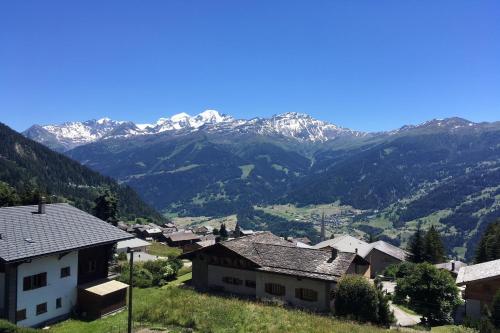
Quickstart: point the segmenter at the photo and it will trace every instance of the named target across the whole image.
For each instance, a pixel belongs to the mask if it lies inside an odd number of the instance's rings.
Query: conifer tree
[[[228,233],[226,227],[224,223],[222,223],[219,230],[219,234],[222,240],[226,240],[228,237]]]
[[[425,246],[423,233],[421,229],[421,225],[418,223],[417,229],[413,236],[410,239],[407,250],[410,252],[409,261],[416,263],[420,263],[425,261]]]
[[[486,229],[477,247],[476,252],[475,262],[480,263],[493,260],[500,259],[500,218],[497,221],[490,224]]]
[[[234,237],[240,237],[242,236],[241,229],[238,223],[237,223],[235,227],[234,233]]]
[[[424,239],[424,257],[425,261],[435,264],[445,262],[445,250],[440,236],[434,226],[431,227],[427,232]]]
[[[107,190],[95,200],[95,206],[93,211],[95,216],[105,221],[114,225],[117,225],[118,219],[118,202],[115,196],[108,190]]]

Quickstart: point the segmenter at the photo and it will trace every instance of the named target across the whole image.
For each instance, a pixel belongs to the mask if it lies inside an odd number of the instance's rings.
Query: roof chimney
[[[338,250],[334,248],[332,248],[331,253],[332,260],[336,259],[336,258],[338,254]]]
[[[358,248],[355,248],[355,253],[358,254]]]
[[[42,196],[40,199],[39,203],[38,204],[38,214],[45,214],[46,209],[44,208],[46,208],[45,201],[45,197]]]
[[[451,271],[454,272],[455,270],[455,261],[451,261]]]

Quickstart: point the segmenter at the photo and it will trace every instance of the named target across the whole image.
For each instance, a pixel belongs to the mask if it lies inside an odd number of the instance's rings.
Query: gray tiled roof
[[[460,285],[466,284],[470,282],[487,279],[496,278],[500,278],[500,259],[496,260],[490,261],[478,264],[462,267],[460,269],[457,278],[456,283]]]
[[[133,238],[133,236],[93,216],[70,205],[62,203],[63,204],[46,204],[46,214],[37,214],[37,205],[9,207],[0,208],[0,259],[7,261],[15,261],[60,252],[123,240]]]
[[[384,253],[397,259],[403,261],[407,258],[407,252],[404,250],[391,244],[384,241],[375,241],[377,242],[369,243],[367,248],[365,248],[358,253],[364,258],[374,249]]]
[[[369,248],[369,244],[363,241],[351,236],[346,234],[347,235],[343,235],[337,236],[335,238],[323,241],[313,246],[314,248],[319,249],[327,247],[331,247],[343,252],[351,252],[353,253],[357,250],[362,253],[365,249]]]
[[[293,244],[275,235],[270,232],[260,232],[250,235],[237,238],[222,242],[220,244],[229,249],[254,262],[258,264],[260,260],[260,257],[255,248],[254,243],[262,243],[279,245],[291,247],[295,247]]]
[[[402,261],[406,259],[407,253],[402,249],[384,241],[377,241],[372,243],[368,243],[362,240],[356,238],[349,235],[341,235],[332,239],[326,240],[313,246],[313,248],[318,249],[329,247],[331,247],[344,252],[354,252],[358,251],[359,255],[364,258],[374,249],[384,253]]]
[[[336,258],[332,260],[332,255],[330,251],[326,251],[314,249],[294,247],[270,244],[256,243],[254,245],[260,257],[260,266],[259,270],[306,277],[335,281],[340,277],[346,273],[350,265],[356,256],[354,253],[342,252],[338,252]]]

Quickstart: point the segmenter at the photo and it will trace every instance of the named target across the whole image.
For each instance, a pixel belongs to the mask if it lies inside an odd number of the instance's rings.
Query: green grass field
[[[148,248],[148,253],[152,255],[164,257],[168,257],[173,258],[179,256],[182,252],[182,250],[178,248],[172,247],[167,246],[157,242],[152,242],[150,246]]]
[[[371,332],[375,333],[390,332],[386,329],[339,320],[332,317],[319,315],[295,309],[291,309],[228,297],[222,297],[199,293],[192,290],[176,287],[183,282],[181,281],[162,288],[134,289],[134,322],[147,324],[151,327],[167,328],[169,332],[256,332],[267,332],[271,333],[284,332],[311,333],[358,333]],[[72,319],[55,325],[44,332],[51,333],[121,333],[126,331],[127,312],[123,311],[117,314],[96,321],[88,322]],[[433,329],[432,332],[447,333],[467,333],[472,331],[455,326],[448,326]],[[22,333],[38,333],[43,331],[33,330],[23,330]],[[0,332],[16,332],[13,330],[3,330],[0,324]],[[187,274],[180,279],[188,279],[191,274]]]

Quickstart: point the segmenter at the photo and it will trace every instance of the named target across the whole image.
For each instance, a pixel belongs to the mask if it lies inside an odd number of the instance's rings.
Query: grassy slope
[[[150,246],[148,248],[148,253],[152,255],[163,257],[168,257],[173,258],[179,256],[182,252],[183,251],[178,248],[170,247],[157,242],[152,242]]]
[[[387,332],[387,330],[370,326],[365,326],[337,320],[324,316],[320,316],[297,310],[290,310],[275,306],[262,304],[230,298],[226,298],[202,294],[189,290],[173,287],[161,289],[135,289],[135,320],[152,322],[156,325],[175,327],[193,328],[195,332],[308,332],[347,332],[351,333],[364,332]],[[126,311],[114,316],[88,323],[74,320],[70,320],[53,327],[49,332],[57,333],[106,332],[116,330],[120,327],[124,327],[126,320]]]
[[[190,274],[186,274],[170,287],[162,288],[134,289],[134,316],[135,322],[149,322],[152,327],[167,327],[170,332],[273,332],[336,333],[359,333],[366,332],[381,333],[390,331],[381,328],[338,320],[331,317],[317,315],[294,309],[287,309],[272,305],[267,305],[255,302],[203,294],[173,286],[181,283]],[[115,315],[91,322],[75,320],[68,320],[52,327],[44,332],[53,333],[85,333],[126,332],[127,311],[123,311]],[[456,326],[433,328],[432,332],[449,333],[459,333],[472,332]],[[14,327],[7,323],[0,321],[0,332],[15,332]],[[37,333],[43,331],[27,329],[17,332],[28,333]]]

